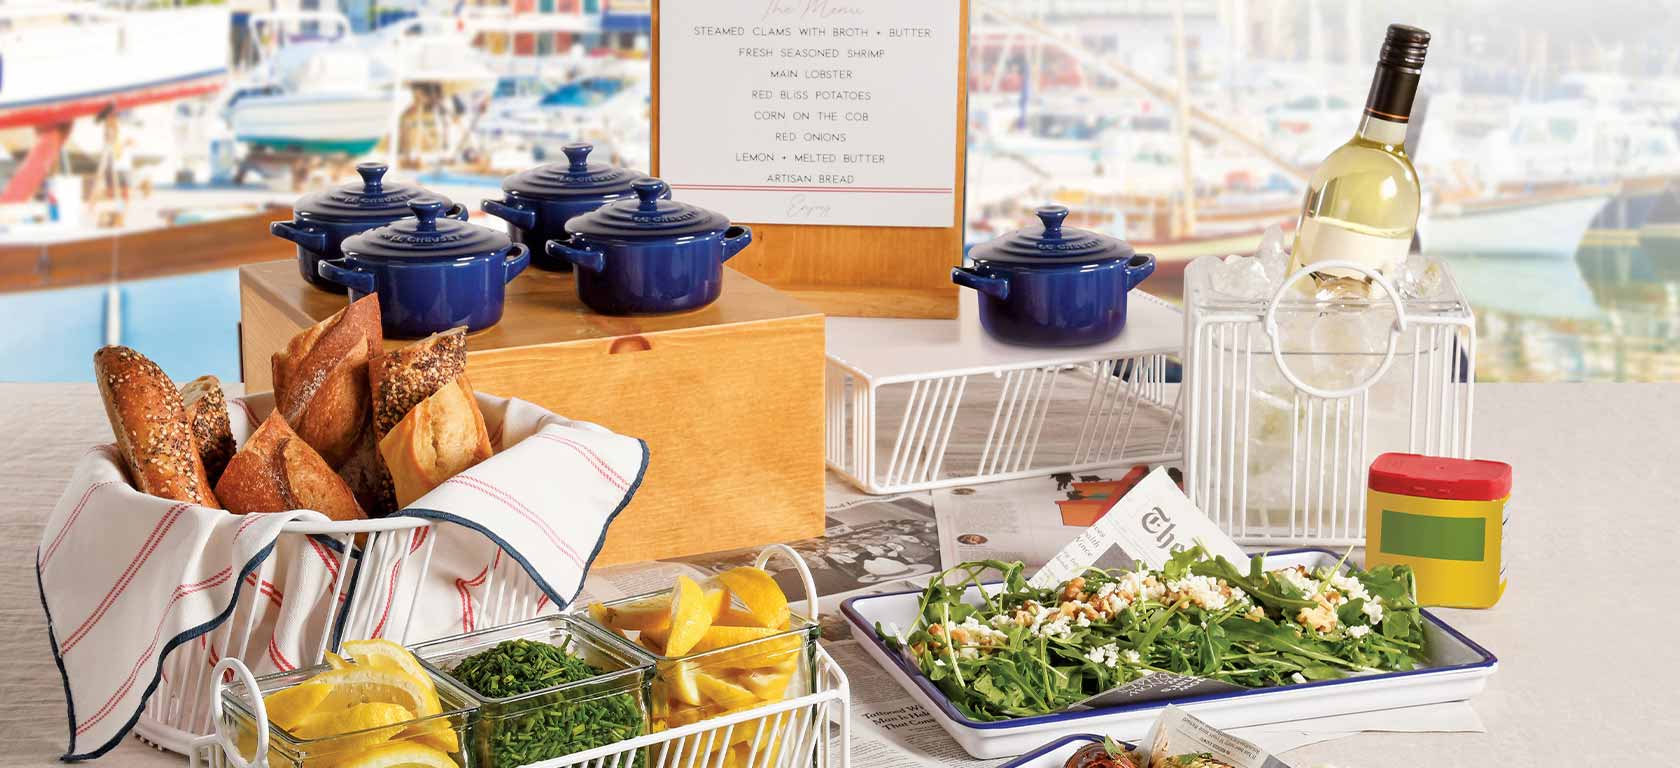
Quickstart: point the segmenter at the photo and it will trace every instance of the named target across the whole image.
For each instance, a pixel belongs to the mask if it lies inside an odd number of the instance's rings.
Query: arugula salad
[[[875,626],[886,645],[902,652],[971,719],[987,721],[1052,713],[1156,671],[1202,677],[1253,688],[1336,678],[1360,672],[1411,670],[1426,659],[1424,627],[1409,566],[1388,566],[1342,574],[1337,567],[1264,570],[1257,555],[1245,570],[1196,546],[1179,552],[1160,570],[1092,570],[1048,590],[1029,587],[1022,564],[992,560],[966,563],[940,574],[922,593],[916,623],[906,631]],[[965,592],[993,572],[1002,573],[1002,585],[979,590],[983,604],[963,602]]]

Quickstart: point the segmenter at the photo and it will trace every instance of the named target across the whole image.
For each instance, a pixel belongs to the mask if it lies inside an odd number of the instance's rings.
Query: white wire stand
[[[1186,270],[1187,334],[1190,340],[1186,366],[1186,487],[1194,503],[1242,544],[1347,546],[1365,543],[1366,471],[1374,457],[1388,450],[1463,458],[1470,454],[1476,341],[1474,314],[1443,263],[1440,288],[1425,299],[1401,299],[1387,279],[1348,261],[1328,265],[1362,271],[1384,288],[1385,296],[1352,305],[1366,313],[1358,345],[1351,349],[1320,349],[1308,338],[1336,308],[1301,295],[1291,287],[1311,272],[1305,268],[1286,279],[1269,300],[1236,300],[1212,290],[1211,276],[1218,260],[1210,257],[1194,261]]]
[[[266,657],[274,631],[275,613],[261,603],[270,599],[258,585],[275,581],[275,575],[300,567],[320,567],[317,558],[331,558],[334,600],[321,602],[323,613],[341,604],[342,621],[331,615],[310,617],[305,625],[315,629],[302,659],[291,659],[298,667],[319,664],[338,641],[372,637],[381,619],[375,608],[406,599],[409,609],[404,624],[379,628],[381,636],[406,643],[420,586],[426,581],[436,536],[426,535],[433,524],[417,517],[337,522],[294,522],[283,527],[273,552],[248,580],[226,621],[205,636],[206,643],[190,642],[176,647],[163,662],[163,675],[135,725],[135,736],[162,749],[189,755],[196,740],[213,732],[212,691],[217,661],[211,649],[249,665]],[[484,617],[486,627],[533,615],[542,593],[512,558],[505,557],[486,575]],[[407,573],[418,568],[416,579],[355,578],[355,574]],[[335,623],[342,625],[335,639]]]
[[[1184,342],[1181,313],[1165,302],[1139,291],[1130,292],[1127,325],[1121,335],[1109,343],[1075,348],[1044,348],[1010,345],[991,339],[980,326],[974,292],[963,290],[956,321],[829,317],[827,321],[826,465],[866,493],[886,494],[1179,459],[1182,440],[1178,386],[1171,381]]]
[[[643,753],[650,768],[835,768],[850,768],[850,702],[848,681],[839,666],[819,645],[815,651],[815,676],[810,694],[532,764],[529,768],[632,768]],[[192,768],[264,768],[268,760],[268,729],[260,727],[252,752],[258,758],[247,762],[229,734],[221,730],[193,742]],[[795,551],[783,544],[769,546],[757,556],[756,565],[761,568],[779,554],[799,571],[806,594],[806,615],[817,621],[818,595],[808,567]],[[216,666],[214,678],[220,680],[225,669],[244,684],[244,691],[258,691],[257,683],[244,664],[229,658]],[[752,736],[746,739],[750,757],[743,763],[734,762],[729,748],[738,730],[752,728]],[[220,723],[222,685],[218,682],[209,692],[214,723]],[[247,702],[257,723],[267,723],[266,711],[260,696]]]

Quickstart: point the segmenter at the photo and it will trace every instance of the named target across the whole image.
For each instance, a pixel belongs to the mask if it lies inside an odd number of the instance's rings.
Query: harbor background
[[[1449,265],[1477,314],[1481,381],[1643,381],[1680,379],[1680,59],[1664,33],[1680,27],[1680,11],[1667,4],[1422,0],[1401,6],[1358,0],[973,0],[966,239],[970,246],[1027,223],[1033,206],[1058,201],[1074,209],[1074,223],[1127,238],[1163,264],[1142,289],[1177,302],[1184,265],[1198,256],[1253,252],[1268,224],[1292,230],[1306,174],[1354,130],[1385,25],[1403,21],[1434,32],[1410,144],[1426,194],[1419,248]],[[376,160],[475,209],[505,174],[557,158],[564,142],[594,141],[603,160],[645,169],[649,158],[648,0],[517,0],[447,3],[352,0],[239,0],[224,3],[36,2],[0,4],[0,314],[0,381],[89,380],[91,351],[108,342],[142,348],[179,379],[205,372],[239,380],[237,265],[271,243],[265,222],[286,218],[297,195],[353,180],[356,161]]]

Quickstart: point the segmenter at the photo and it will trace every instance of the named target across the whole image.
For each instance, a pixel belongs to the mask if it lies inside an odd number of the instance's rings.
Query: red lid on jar
[[[1498,461],[1460,459],[1401,453],[1383,453],[1373,462],[1369,470],[1368,486],[1370,490],[1392,494],[1451,500],[1484,501],[1503,499],[1509,495],[1512,484],[1512,471],[1510,465]]]

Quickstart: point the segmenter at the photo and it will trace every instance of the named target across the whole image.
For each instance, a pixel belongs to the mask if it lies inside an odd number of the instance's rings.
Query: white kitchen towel
[[[645,442],[555,415],[526,401],[477,395],[496,454],[397,513],[431,521],[410,531],[371,540],[281,533],[291,521],[331,523],[314,511],[243,515],[143,495],[129,483],[114,445],[95,446],[83,456],[45,528],[37,553],[37,575],[51,643],[64,680],[70,735],[66,760],[95,758],[121,742],[162,683],[171,700],[156,702],[164,712],[207,710],[205,702],[174,700],[206,692],[210,668],[223,656],[236,655],[259,674],[315,663],[343,635],[385,636],[410,643],[480,627],[487,612],[503,621],[561,609],[575,597],[614,517],[629,503],[647,467]],[[271,396],[261,395],[231,402],[232,431],[241,444],[273,407]],[[491,574],[505,571],[541,593],[516,616],[506,609],[509,577],[491,595]]]

